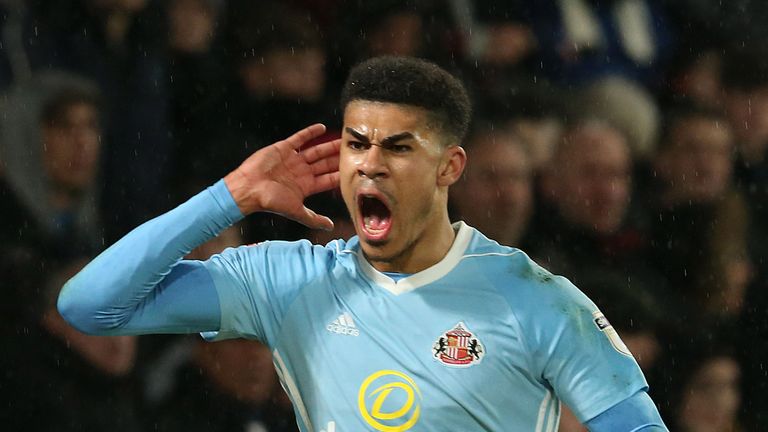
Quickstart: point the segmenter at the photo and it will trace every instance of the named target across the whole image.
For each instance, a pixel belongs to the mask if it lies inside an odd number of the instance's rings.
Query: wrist
[[[225,176],[223,180],[232,197],[241,213],[245,216],[261,210],[254,204],[258,201],[253,196],[253,188],[249,187],[249,183],[246,177],[236,169]]]

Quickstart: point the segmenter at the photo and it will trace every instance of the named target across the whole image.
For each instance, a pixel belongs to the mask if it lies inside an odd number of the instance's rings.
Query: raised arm
[[[200,262],[181,260],[187,253],[246,215],[258,211],[266,211],[280,214],[314,228],[332,228],[332,221],[305,208],[302,201],[309,195],[338,186],[338,139],[302,150],[302,145],[326,131],[324,125],[315,124],[255,153],[224,179],[173,210],[138,227],[101,254],[65,285],[59,297],[58,308],[63,317],[72,325],[86,333],[108,335],[158,333],[187,333],[218,330],[220,319],[219,301],[212,279]]]

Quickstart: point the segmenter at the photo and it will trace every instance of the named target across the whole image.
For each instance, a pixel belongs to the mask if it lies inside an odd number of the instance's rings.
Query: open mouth
[[[375,196],[369,195],[361,195],[358,200],[358,204],[361,218],[362,229],[366,236],[369,240],[378,241],[385,240],[391,228],[392,224],[391,212],[383,200]]]

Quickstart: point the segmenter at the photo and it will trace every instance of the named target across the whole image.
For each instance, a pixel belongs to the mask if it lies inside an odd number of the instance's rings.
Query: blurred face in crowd
[[[689,117],[678,122],[671,132],[665,147],[660,153],[657,160],[657,170],[667,183],[666,199],[673,202],[710,202],[723,196],[731,182],[733,139],[729,126],[710,118],[702,117]]]
[[[716,108],[722,105],[722,98],[723,92],[720,73],[722,66],[722,57],[719,52],[712,50],[704,53],[691,60],[683,70],[674,78],[673,85],[676,93],[685,95],[693,100],[698,104],[712,108]]]
[[[544,191],[550,195],[562,218],[573,225],[588,228],[602,234],[612,233],[621,228],[630,199],[631,173],[631,161],[629,147],[623,135],[609,126],[599,123],[590,123],[567,132],[564,137],[543,180]]]
[[[207,0],[174,0],[168,9],[169,29],[169,44],[172,49],[186,53],[203,53],[208,50],[213,38],[215,26],[214,12]]]
[[[319,48],[310,47],[296,50],[285,48],[270,50],[262,56],[246,62],[240,67],[240,74],[245,87],[251,95],[294,99],[298,98],[310,102],[317,101],[322,97],[326,82],[325,69],[325,51]]]
[[[726,99],[726,111],[736,137],[739,152],[746,161],[759,162],[765,157],[765,153],[768,148],[768,85],[751,91],[729,90]]]
[[[44,166],[49,177],[55,187],[74,192],[78,192],[87,188],[95,179],[101,149],[99,119],[97,108],[88,103],[75,103],[64,110],[63,115],[51,123],[42,125],[43,153]]]
[[[391,15],[387,17],[379,24],[375,27],[369,37],[369,50],[372,56],[388,55],[407,56],[415,56],[421,51],[422,25],[422,21],[420,16],[413,12],[399,12]]]
[[[518,138],[513,135],[500,131],[498,133],[484,132],[471,138],[467,163],[463,178],[451,190],[452,203],[462,219],[491,238],[509,246],[515,246],[526,229],[533,208],[532,175],[528,156]]]
[[[360,240],[361,248],[372,265],[380,271],[397,271],[412,273],[422,270],[440,260],[450,244],[441,244],[446,238],[446,230],[450,230],[447,209],[448,187],[458,179],[464,167],[465,157],[464,150],[457,145],[447,145],[445,133],[434,124],[426,110],[412,106],[357,100],[349,103],[345,109],[340,158],[340,185],[343,197]]]
[[[736,361],[730,357],[717,357],[709,360],[697,371],[683,391],[684,396],[682,402],[679,415],[679,424],[684,432],[726,432],[734,430],[734,425],[741,402],[739,390],[740,369]]]

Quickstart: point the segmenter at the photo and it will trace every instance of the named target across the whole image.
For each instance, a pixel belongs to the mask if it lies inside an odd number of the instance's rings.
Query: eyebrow
[[[411,132],[407,132],[403,132],[389,136],[381,140],[380,146],[389,146],[399,141],[415,137]],[[372,144],[367,136],[347,126],[344,130],[353,136],[358,140],[367,144]]]

